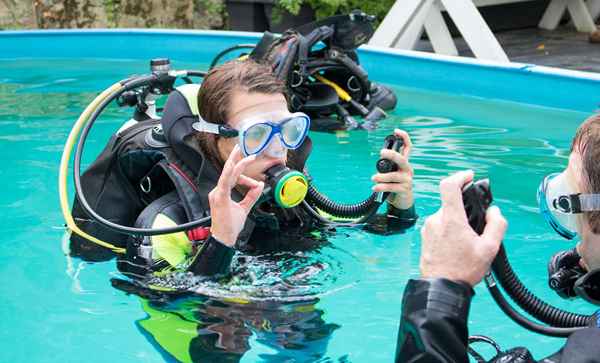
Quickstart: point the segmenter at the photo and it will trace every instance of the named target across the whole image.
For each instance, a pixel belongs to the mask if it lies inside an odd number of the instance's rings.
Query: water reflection
[[[252,355],[250,361],[263,360],[271,362],[313,362],[325,357],[329,340],[332,334],[340,325],[323,320],[324,311],[316,307],[320,297],[354,285],[358,278],[357,260],[347,252],[327,243],[319,248],[308,251],[289,251],[255,255],[239,254],[234,258],[230,275],[216,279],[211,279],[184,272],[154,277],[141,281],[111,279],[113,286],[123,291],[140,296],[142,308],[148,316],[136,322],[136,326],[166,358],[186,362],[238,362],[246,355]],[[163,289],[177,289],[166,294]]]
[[[248,351],[252,349],[254,357],[252,361],[256,361],[256,357],[269,362],[312,362],[325,357],[329,340],[334,332],[340,325],[326,322],[323,318],[324,312],[317,308],[318,298],[292,302],[272,301],[253,301],[241,299],[223,299],[198,295],[171,300],[161,298],[140,298],[141,306],[147,316],[135,322],[142,333],[167,360],[175,360],[183,362],[239,362]],[[113,284],[122,289],[127,289],[118,285],[124,281],[113,280]]]

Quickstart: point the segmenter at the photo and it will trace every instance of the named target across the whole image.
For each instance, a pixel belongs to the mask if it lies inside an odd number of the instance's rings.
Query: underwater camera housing
[[[505,314],[518,324],[527,329],[544,335],[560,337],[565,337],[580,329],[585,328],[594,317],[567,312],[550,305],[537,297],[526,288],[512,269],[509,262],[503,245],[502,244],[492,264],[491,272],[487,273],[484,279],[487,287],[495,301]],[[463,189],[463,202],[470,226],[479,234],[483,233],[486,224],[485,219],[486,210],[493,200],[489,180],[485,179],[467,184]],[[547,325],[543,325],[530,320],[514,309],[504,297],[499,288],[496,279],[502,288],[510,297],[515,302],[530,315]]]

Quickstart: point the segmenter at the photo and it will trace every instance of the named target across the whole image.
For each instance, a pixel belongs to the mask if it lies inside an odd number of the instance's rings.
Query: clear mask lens
[[[544,178],[538,190],[538,202],[541,213],[549,224],[558,234],[567,239],[573,239],[577,234],[577,215],[570,213],[566,213],[560,210],[560,197],[574,193],[568,183],[564,173],[554,173]]]
[[[252,125],[248,128],[242,133],[243,137],[243,149],[247,155],[252,155],[257,153],[261,151],[269,140],[272,132],[272,128],[270,125],[262,123]]]
[[[261,153],[266,150],[271,157],[279,157],[285,153],[285,149],[296,149],[302,144],[308,132],[310,124],[310,120],[307,115],[300,113],[296,113],[278,122],[264,121],[253,122],[250,120],[243,124],[240,134],[240,146],[245,156]],[[276,142],[282,141],[279,145],[271,145]],[[262,117],[263,120],[269,117]]]
[[[281,124],[281,134],[284,142],[287,146],[291,148],[295,148],[299,146],[303,141],[306,135],[308,127],[308,119],[302,116],[298,116],[290,119]]]

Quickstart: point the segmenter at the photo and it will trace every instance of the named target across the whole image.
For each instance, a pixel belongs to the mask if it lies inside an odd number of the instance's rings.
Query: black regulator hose
[[[489,272],[485,278],[486,284],[494,300],[505,313],[514,321],[526,329],[545,335],[557,337],[566,337],[579,329],[586,327],[592,316],[582,315],[568,312],[550,305],[540,299],[527,289],[517,276],[510,265],[503,245],[502,244],[492,264],[493,275]],[[463,190],[463,201],[470,225],[478,234],[482,233],[485,226],[485,212],[492,201],[492,197],[488,180],[484,179],[466,186]],[[551,326],[542,325],[528,319],[515,310],[503,296],[494,278],[498,280],[499,284],[512,300],[530,315]]]
[[[254,44],[238,44],[225,49],[216,55],[209,67],[209,70],[213,69],[218,63],[220,59],[230,52],[241,49],[253,49],[257,46]]]
[[[121,82],[123,88],[106,98],[94,111],[81,133],[74,158],[74,181],[76,196],[85,212],[95,221],[112,230],[126,235],[143,236],[148,236],[166,234],[189,230],[201,226],[206,226],[210,221],[210,217],[207,217],[173,227],[155,229],[145,228],[136,228],[117,224],[108,220],[97,214],[89,204],[86,198],[83,190],[80,176],[81,172],[81,160],[86,139],[94,123],[107,106],[125,92],[131,90],[144,86],[160,80],[164,75],[151,74],[151,75],[127,79]],[[188,72],[189,75],[197,75],[202,76],[204,72],[197,72],[197,74],[192,74]]]
[[[536,296],[525,287],[513,270],[508,260],[505,249],[502,245],[492,264],[492,270],[503,289],[519,306],[535,318],[554,327],[571,328],[586,327],[592,316],[573,313],[554,307],[543,301]]]
[[[377,202],[376,199],[378,193],[373,193],[366,199],[358,203],[348,204],[339,203],[332,200],[320,192],[312,185],[310,185],[308,190],[307,197],[308,201],[319,209],[333,216],[343,218],[357,218],[362,217],[373,209],[381,204],[381,202]]]
[[[380,205],[387,199],[389,192],[382,193],[380,192],[373,193],[366,199],[358,203],[350,204],[344,204],[335,202],[319,192],[313,185],[309,185],[307,196],[308,201],[314,205],[319,209],[335,217],[348,218],[357,218],[362,217],[360,221],[366,221],[375,213]],[[395,151],[399,153],[404,145],[403,139],[393,134],[385,137],[383,148]],[[398,171],[398,166],[392,161],[385,158],[380,158],[376,164],[376,168],[379,173],[386,173]]]
[[[529,314],[550,325],[550,326],[540,324],[525,317],[512,307],[504,297],[498,286],[490,276],[486,277],[486,284],[494,300],[504,313],[519,325],[531,331],[548,336],[559,337],[567,337],[576,331],[585,327],[591,317],[567,312],[552,306],[544,302],[538,298],[526,288],[518,278],[510,266],[503,246],[501,246],[498,254],[493,263],[492,268],[499,283],[511,298],[514,301],[524,310]],[[554,317],[558,324],[554,325],[550,323],[548,317]],[[564,324],[576,321],[579,324],[568,327]],[[501,267],[497,266],[505,265]]]

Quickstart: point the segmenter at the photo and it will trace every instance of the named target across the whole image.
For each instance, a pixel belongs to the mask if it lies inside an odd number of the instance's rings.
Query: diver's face
[[[281,94],[250,93],[239,91],[232,95],[228,117],[227,125],[239,131],[246,121],[260,119],[261,115],[268,115],[271,120],[282,120],[290,115],[285,97]],[[287,160],[287,150],[282,144],[279,137],[273,137],[267,147],[262,152],[258,154],[255,160],[247,166],[243,174],[256,180],[265,181],[265,176],[264,172],[271,167],[278,164],[285,164]],[[226,160],[238,141],[238,138],[220,138],[218,141],[218,147],[222,160]]]
[[[587,222],[584,218],[582,214],[578,214],[578,233],[581,239],[577,247],[578,252],[582,258],[583,263],[585,268],[589,270],[591,269],[600,268],[600,235],[593,234]],[[577,151],[573,151],[569,157],[569,162],[565,172],[569,184],[575,187],[575,190],[578,194],[584,190],[583,185],[584,182],[582,177],[583,173],[581,154]]]

